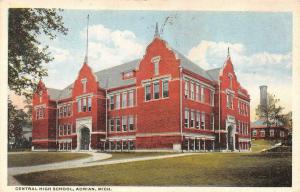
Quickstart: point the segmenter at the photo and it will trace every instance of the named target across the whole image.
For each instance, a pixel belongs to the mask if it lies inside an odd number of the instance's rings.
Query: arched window
[[[228,74],[229,82],[229,88],[232,89],[232,81],[233,77],[232,74]]]

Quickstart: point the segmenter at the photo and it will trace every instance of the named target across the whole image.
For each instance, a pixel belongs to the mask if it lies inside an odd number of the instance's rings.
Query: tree
[[[267,99],[267,104],[265,105],[258,105],[258,107],[256,109],[256,115],[260,118],[264,120],[264,124],[268,125],[267,126],[267,127],[274,126],[283,125],[285,122],[285,118],[282,112],[283,112],[284,108],[282,106],[278,105],[278,103],[280,100],[275,97],[275,95],[268,94]]]
[[[58,32],[64,35],[68,34],[66,29],[62,20],[62,16],[60,15],[61,9],[27,9],[15,8],[9,10],[8,39],[8,83],[10,90],[14,90],[16,94],[26,96],[27,98],[32,94],[32,90],[34,90],[40,78],[47,75],[47,71],[42,65],[48,63],[54,59],[49,51],[48,46],[41,43],[38,37],[49,37],[51,40],[57,37]]]
[[[23,139],[22,136],[23,127],[27,125],[28,125],[29,121],[27,113],[24,112],[23,109],[18,109],[13,105],[11,100],[9,98],[8,101],[8,141],[10,141],[15,144],[19,144],[22,143]]]

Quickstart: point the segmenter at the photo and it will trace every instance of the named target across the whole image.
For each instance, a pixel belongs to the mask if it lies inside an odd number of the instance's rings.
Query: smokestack
[[[263,85],[259,87],[260,89],[260,105],[263,106],[267,106],[267,86],[265,85]]]

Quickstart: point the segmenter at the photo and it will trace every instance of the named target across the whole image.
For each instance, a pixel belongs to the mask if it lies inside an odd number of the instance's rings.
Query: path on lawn
[[[111,160],[101,161],[109,158],[113,155],[105,153],[88,152],[88,154],[91,154],[92,156],[87,158],[76,160],[67,161],[56,163],[54,163],[39,165],[23,167],[14,167],[8,168],[8,184],[9,186],[13,186],[22,185],[13,177],[14,175],[25,174],[35,172],[54,170],[63,169],[78,168],[102,165],[116,164],[123,163],[140,161],[149,160],[160,159],[176,157],[191,155],[200,154],[202,153],[184,153],[176,154],[164,155],[148,157],[133,157],[125,159],[121,159]]]

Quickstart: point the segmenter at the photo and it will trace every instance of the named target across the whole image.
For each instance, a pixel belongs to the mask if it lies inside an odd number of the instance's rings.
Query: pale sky
[[[229,45],[231,57],[238,79],[242,86],[248,90],[251,98],[251,120],[255,118],[255,108],[259,101],[259,85],[268,85],[268,91],[276,95],[280,100],[280,104],[286,108],[285,112],[291,111],[292,102],[292,13],[236,12],[215,12],[193,11],[106,11],[84,10],[65,10],[63,14],[65,25],[69,30],[68,36],[59,36],[53,41],[41,37],[42,41],[49,46],[56,60],[44,66],[48,69],[49,76],[44,79],[46,86],[61,89],[72,83],[75,79],[82,65],[85,53],[86,31],[86,16],[90,13],[89,38],[89,64],[95,72],[99,70],[114,66],[143,56],[146,46],[152,41],[156,21],[161,27],[166,17],[171,17],[171,23],[167,23],[161,36],[173,48],[186,56],[204,69],[210,69],[222,66],[227,56],[227,49]]]

